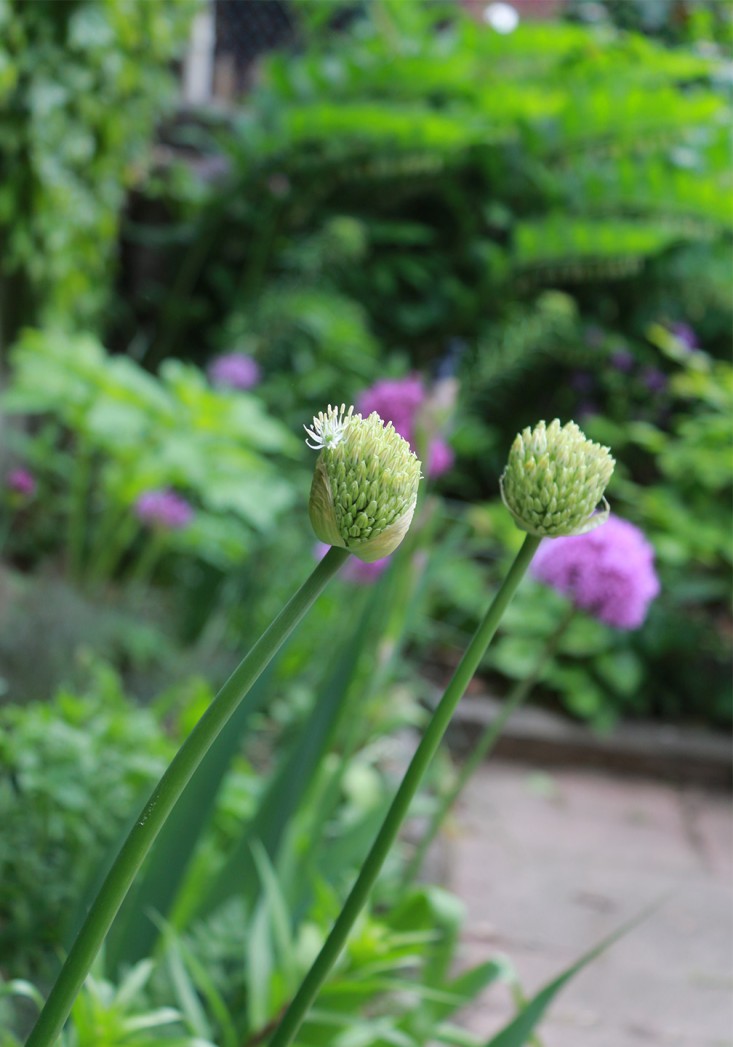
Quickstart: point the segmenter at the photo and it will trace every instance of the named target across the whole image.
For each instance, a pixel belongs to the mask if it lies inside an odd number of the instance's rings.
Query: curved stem
[[[438,748],[452,716],[471,679],[476,671],[505,611],[539,544],[541,538],[527,535],[504,581],[470,643],[429,723],[424,735],[411,761],[378,834],[353,887],[325,943],[291,1003],[273,1037],[269,1042],[269,1047],[288,1047],[296,1036],[318,992],[340,954],[357,919],[365,905],[427,769]]]
[[[441,798],[419,843],[404,873],[404,880],[408,885],[419,875],[427,853],[447,815],[482,761],[490,754],[512,714],[526,699],[537,683],[545,667],[554,656],[561,639],[574,615],[575,609],[571,603],[565,614],[561,616],[555,630],[551,633],[528,675],[517,683],[503,703],[498,715],[485,729],[470,754],[463,763],[453,787]]]
[[[323,559],[227,680],[176,755],[153,792],[122,847],[96,898],[26,1043],[26,1047],[51,1047],[58,1036],[93,962],[142,862],[186,785],[206,753],[250,688],[349,554],[343,549],[331,548]]]

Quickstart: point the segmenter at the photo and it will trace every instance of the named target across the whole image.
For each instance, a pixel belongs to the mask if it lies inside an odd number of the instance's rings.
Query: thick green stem
[[[51,1047],[60,1033],[77,995],[142,862],[190,778],[242,699],[349,554],[343,549],[332,548],[249,652],[218,693],[165,772],[124,843],[81,928],[47,1000],[27,1041],[26,1047]]]
[[[504,582],[472,639],[431,719],[401,783],[380,830],[341,912],[321,950],[295,996],[270,1042],[268,1047],[288,1047],[292,1042],[327,976],[339,956],[358,917],[365,905],[423,778],[436,752],[456,708],[479,665],[503,614],[522,578],[540,542],[540,538],[528,534]]]
[[[560,641],[574,615],[574,608],[571,604],[548,639],[528,675],[518,682],[504,702],[498,715],[485,729],[468,757],[463,763],[453,787],[441,798],[419,843],[405,871],[404,880],[409,884],[419,875],[428,850],[450,810],[481,763],[492,751],[512,713],[522,704],[534,688],[546,666],[556,653]]]

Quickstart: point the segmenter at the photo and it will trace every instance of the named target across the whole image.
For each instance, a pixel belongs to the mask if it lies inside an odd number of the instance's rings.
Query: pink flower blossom
[[[416,450],[415,441],[422,424],[429,423],[430,400],[420,376],[413,374],[400,379],[382,379],[363,392],[357,401],[357,409],[364,417],[376,411],[384,421],[392,423],[396,431]],[[432,478],[440,476],[452,466],[454,459],[453,452],[443,437],[436,433],[428,433],[427,449],[423,452],[427,459],[425,467],[428,475]]]
[[[147,526],[170,530],[179,530],[184,528],[190,523],[193,516],[193,510],[190,504],[181,496],[170,490],[151,490],[140,495],[135,504],[135,512],[139,520]]]
[[[612,514],[604,525],[582,535],[543,540],[532,563],[531,572],[536,578],[570,598],[575,606],[614,628],[625,630],[637,629],[643,624],[650,604],[660,591],[660,584],[654,566],[654,552],[640,528]]]
[[[256,361],[251,357],[243,353],[233,352],[216,357],[210,364],[207,371],[210,382],[216,387],[243,390],[247,390],[257,385],[260,380],[260,368]]]
[[[9,472],[6,479],[6,486],[9,491],[24,498],[29,499],[35,495],[37,488],[37,484],[34,476],[30,471],[22,467],[18,467]]]
[[[430,442],[429,452],[429,457],[427,465],[427,472],[430,477],[437,477],[450,469],[454,463],[455,457],[454,452],[447,442],[440,437],[437,437]]]

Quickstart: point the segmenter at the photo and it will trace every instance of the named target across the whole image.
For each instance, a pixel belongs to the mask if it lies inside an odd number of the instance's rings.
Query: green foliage
[[[676,244],[716,243],[731,231],[724,98],[716,86],[717,62],[696,54],[668,51],[645,38],[566,25],[525,25],[504,37],[443,6],[382,2],[367,5],[345,32],[313,35],[303,54],[270,56],[260,85],[230,129],[214,128],[210,149],[225,152],[231,168],[209,199],[178,207],[187,223],[175,229],[176,245],[191,239],[172,285],[177,298],[159,318],[150,357],[183,350],[182,332],[197,324],[203,344],[242,338],[263,358],[281,361],[280,330],[300,327],[301,297],[287,288],[305,288],[309,308],[323,288],[313,274],[325,275],[324,304],[335,294],[339,311],[359,309],[368,319],[361,341],[373,330],[389,351],[400,350],[422,363],[440,358],[450,337],[466,338],[477,369],[493,354],[519,309],[531,310],[544,290],[602,282],[623,288]],[[353,234],[337,265],[330,265],[325,244],[335,223],[351,223]],[[279,320],[275,331],[261,321],[263,295],[278,294]],[[324,389],[331,393],[331,348],[314,357]],[[285,366],[309,386],[318,377],[301,365],[299,350]],[[491,389],[480,371],[470,402],[479,407]],[[515,340],[514,364],[527,368],[535,362]],[[356,378],[350,364],[342,384],[349,395]]]
[[[97,970],[87,978],[74,1004],[68,1026],[59,1039],[59,1047],[216,1047],[212,1042],[186,1034],[185,1027],[189,1024],[182,1013],[170,1007],[152,1007],[147,1004],[146,988],[154,969],[153,960],[144,960],[129,970],[118,984],[113,984]],[[40,1009],[43,1002],[41,994],[29,983],[16,979],[0,986],[0,996],[4,994],[11,998],[28,998]],[[20,1047],[20,1041],[6,1028],[0,1035],[0,1047]]]
[[[655,546],[664,592],[636,646],[644,667],[644,687],[639,691],[650,708],[666,716],[692,715],[723,725],[730,724],[730,639],[727,609],[733,566],[733,542],[730,525],[733,467],[733,367],[700,351],[687,352],[668,331],[658,326],[649,330],[649,338],[661,351],[670,370],[668,389],[663,392],[658,417],[629,424],[612,416],[593,418],[588,425],[589,432],[612,440],[627,468],[621,470],[611,492],[620,513],[639,523]]]
[[[50,702],[8,707],[0,710],[0,805],[3,829],[0,845],[0,968],[15,977],[46,971],[49,950],[63,939],[63,924],[72,919],[88,881],[147,790],[164,769],[173,749],[152,712],[132,707],[120,691],[115,676],[100,669],[86,693],[77,696],[61,689]]]
[[[717,45],[729,49],[733,42],[733,12],[728,2],[717,0],[686,0],[682,5],[673,0],[601,0],[590,5],[584,0],[570,0],[566,12],[569,17],[582,21],[613,24],[625,29],[632,29],[674,43],[698,43],[709,49]]]
[[[81,0],[75,3],[46,0],[29,4],[3,0],[0,4],[0,139],[0,239],[4,244],[0,265],[0,349],[9,345],[23,324],[60,320],[78,326],[99,321],[100,312],[108,303],[120,215],[127,189],[142,179],[150,163],[150,141],[155,124],[173,100],[175,83],[169,65],[181,52],[196,3],[186,0],[149,4],[126,0]]]
[[[254,394],[212,388],[198,368],[167,359],[158,378],[145,372],[127,356],[110,357],[92,336],[27,331],[13,352],[13,380],[3,402],[6,413],[53,420],[59,428],[50,448],[46,429],[36,439],[20,441],[26,460],[32,463],[47,486],[44,502],[52,502],[51,518],[46,504],[39,526],[65,527],[68,561],[72,575],[108,578],[136,541],[140,552],[140,527],[133,514],[135,500],[145,491],[174,487],[196,504],[197,513],[189,527],[165,535],[166,547],[223,567],[238,561],[290,506],[294,494],[292,482],[283,475],[282,458],[295,456],[297,441],[279,422],[269,416]]]

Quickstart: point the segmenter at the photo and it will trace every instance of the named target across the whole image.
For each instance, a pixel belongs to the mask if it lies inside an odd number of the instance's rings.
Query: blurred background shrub
[[[662,588],[642,629],[622,632],[589,617],[576,616],[535,691],[535,700],[607,730],[619,716],[730,727],[731,460],[733,404],[728,50],[732,31],[727,6],[706,0],[516,3],[519,24],[509,26],[483,5],[388,0],[226,3],[0,0],[0,355],[3,387],[0,462],[0,805],[7,830],[0,853],[0,975],[45,981],[77,917],[71,901],[85,896],[123,830],[125,818],[249,642],[270,620],[319,555],[305,518],[312,459],[297,435],[315,410],[347,400],[383,411],[426,462],[424,492],[408,542],[384,565],[337,579],[283,652],[256,699],[198,783],[198,815],[162,844],[141,885],[143,905],[123,913],[104,960],[75,1010],[69,1045],[127,1044],[260,1042],[322,938],[386,808],[393,778],[435,688],[450,672],[521,538],[498,499],[498,477],[514,432],[541,417],[575,417],[590,437],[611,445],[618,461],[609,500],[653,545]],[[452,1023],[446,992],[466,1001],[493,979],[515,980],[508,964],[489,963],[450,983],[461,915],[453,899],[434,888],[409,889],[398,854],[309,1030],[312,1042],[349,1045],[349,1016],[362,1011],[364,1044],[470,1042]],[[553,633],[564,599],[550,588],[529,581],[508,615],[477,686],[505,696]],[[192,25],[216,32],[218,98],[180,105],[180,69]],[[0,988],[1,1043],[15,1046],[29,1013],[32,987],[19,981]],[[451,778],[444,763],[415,812],[427,817]]]
[[[168,64],[182,53],[195,4],[187,0],[175,3],[149,4],[113,0],[56,3],[52,0],[23,4],[2,0],[0,7],[0,238],[4,244],[0,261],[0,355],[6,351],[22,326],[59,319],[75,327],[98,323],[111,306],[110,291],[121,211],[129,188],[143,179],[149,164],[154,127],[176,99],[176,81]]]
[[[584,698],[564,698],[571,711],[609,724],[617,711],[728,721],[726,588],[732,556],[727,531],[731,215],[724,70],[719,57],[731,27],[714,5],[690,3],[681,22],[670,5],[555,5],[566,21],[522,22],[508,34],[450,4],[375,3],[250,5],[248,34],[236,26],[235,6],[217,12],[217,55],[255,38],[263,18],[286,47],[247,65],[246,93],[234,104],[174,110],[172,59],[181,53],[196,6],[133,5],[83,4],[1,8],[8,25],[1,82],[7,94],[8,244],[3,258],[6,338],[16,342],[5,412],[25,422],[7,424],[8,468],[28,470],[38,488],[33,497],[8,489],[5,504],[14,521],[7,557],[25,569],[55,556],[80,586],[155,578],[176,593],[178,639],[195,640],[217,607],[220,635],[232,637],[243,624],[242,595],[276,574],[275,535],[296,557],[310,547],[288,512],[307,492],[307,464],[292,435],[326,401],[356,400],[378,378],[457,377],[462,393],[449,432],[455,461],[437,482],[445,501],[434,531],[455,555],[424,599],[431,626],[413,640],[418,658],[431,646],[445,651],[473,625],[487,584],[512,537],[476,508],[494,500],[505,449],[516,429],[540,416],[572,417],[624,456],[611,492],[616,508],[644,529],[656,547],[665,589],[639,647],[626,698],[583,678]],[[141,519],[140,498],[184,499],[191,513],[184,527]],[[700,657],[717,683],[703,696],[680,666]],[[21,178],[31,158],[54,154],[47,178]],[[72,148],[77,136],[95,144],[93,164]],[[54,101],[47,118],[35,120],[35,95]],[[31,43],[50,58],[31,65]],[[116,73],[96,89],[106,62]],[[472,547],[476,554],[459,568],[455,561]],[[46,328],[18,334],[30,320]]]

